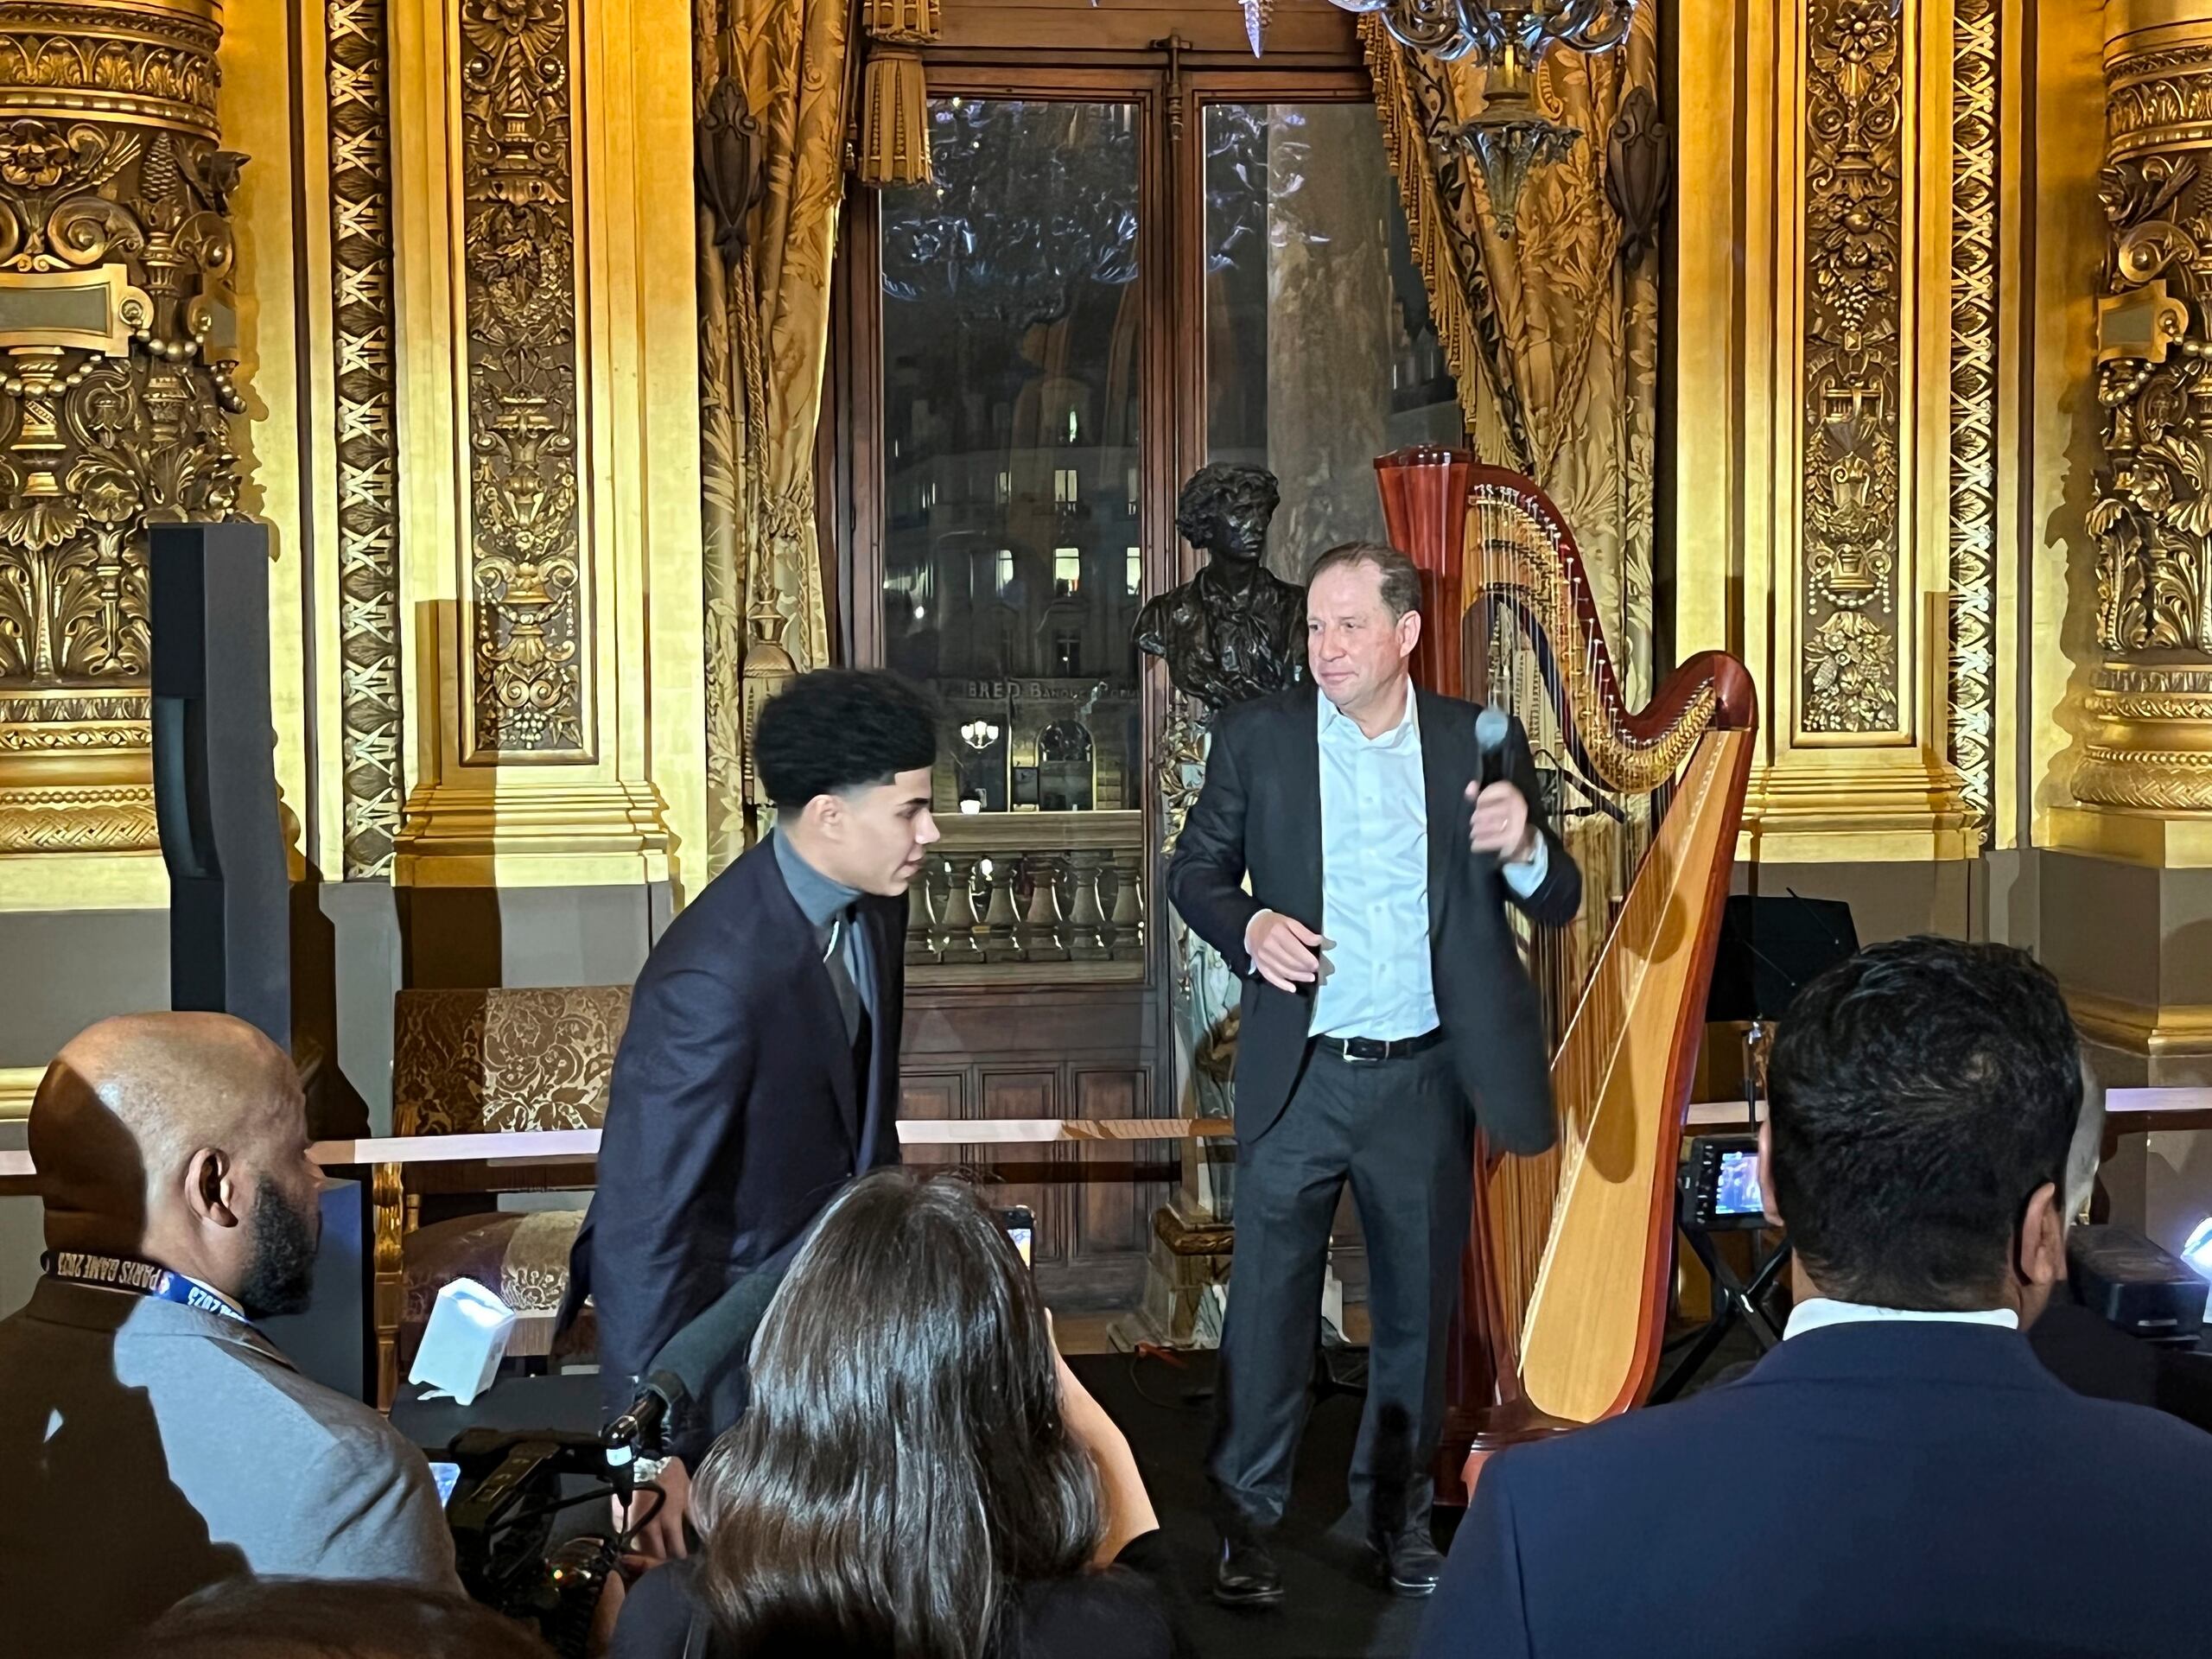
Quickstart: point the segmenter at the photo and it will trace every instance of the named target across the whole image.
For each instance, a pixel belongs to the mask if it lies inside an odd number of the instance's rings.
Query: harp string
[[[1623,791],[1607,786],[1585,760],[1589,747],[1576,722],[1605,720],[1610,710],[1573,708],[1567,687],[1604,685],[1612,677],[1603,639],[1585,624],[1569,639],[1541,637],[1546,615],[1587,619],[1579,566],[1567,560],[1553,529],[1506,487],[1483,483],[1474,487],[1463,573],[1465,680],[1471,693],[1517,715],[1529,733],[1545,809],[1585,874],[1582,912],[1568,928],[1535,930],[1515,912],[1516,936],[1541,997],[1554,1053],[1554,1089],[1561,1117],[1559,1143],[1542,1155],[1505,1160],[1491,1179],[1489,1205],[1499,1313],[1516,1347],[1551,1234],[1562,1177],[1586,1145],[1615,1039],[1625,1028],[1630,964],[1624,953],[1603,950],[1630,902],[1649,906],[1657,886],[1635,899],[1635,878],[1674,793],[1672,779],[1656,790]],[[1648,917],[1625,918],[1631,937]],[[1567,588],[1563,605],[1547,585]]]

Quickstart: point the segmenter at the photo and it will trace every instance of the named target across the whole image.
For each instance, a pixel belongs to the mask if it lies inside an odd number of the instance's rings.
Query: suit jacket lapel
[[[1462,849],[1468,811],[1464,790],[1477,774],[1471,760],[1464,752],[1472,732],[1459,733],[1452,715],[1458,712],[1433,693],[1416,689],[1428,824],[1427,896],[1432,940],[1440,937],[1446,899],[1460,867],[1452,855]]]

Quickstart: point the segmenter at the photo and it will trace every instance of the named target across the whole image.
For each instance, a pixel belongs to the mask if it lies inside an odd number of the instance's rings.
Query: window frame
[[[1207,460],[1204,108],[1211,103],[1373,102],[1372,82],[1358,63],[1280,67],[1226,54],[1155,52],[1075,67],[1004,60],[1002,54],[929,58],[930,96],[1130,102],[1140,137],[1139,176],[1141,601],[1188,581],[1198,565],[1174,528],[1174,501],[1183,482]],[[882,601],[887,530],[880,194],[855,185],[841,213],[817,459],[817,495],[825,556],[834,556],[844,660],[867,667],[885,662]],[[1152,769],[1169,712],[1171,690],[1163,664],[1147,659],[1138,681],[1141,753],[1133,758],[1135,810],[1143,815],[1141,884],[1144,914],[1155,924],[1160,916],[1158,836],[1149,831],[1158,797]],[[1166,965],[1164,927],[1152,925],[1144,978],[1155,984]],[[1045,842],[1071,820],[1098,820],[1098,812],[1031,813]]]

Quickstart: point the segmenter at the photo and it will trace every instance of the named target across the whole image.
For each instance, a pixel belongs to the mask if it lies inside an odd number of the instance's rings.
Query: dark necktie
[[[851,969],[851,931],[857,923],[849,908],[832,925],[825,946],[824,962],[842,1015],[849,1042],[857,1039],[864,1009],[862,1001]]]

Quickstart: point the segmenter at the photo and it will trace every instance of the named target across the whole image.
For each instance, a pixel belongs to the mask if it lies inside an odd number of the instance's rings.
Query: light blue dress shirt
[[[1373,740],[1325,697],[1316,697],[1322,823],[1324,911],[1319,929],[1327,941],[1310,1028],[1311,1035],[1399,1040],[1423,1035],[1438,1025],[1432,976],[1427,891],[1428,823],[1417,699],[1408,690],[1401,721]],[[1541,886],[1548,867],[1548,849],[1540,836],[1530,861],[1503,866],[1503,879],[1524,898]]]

